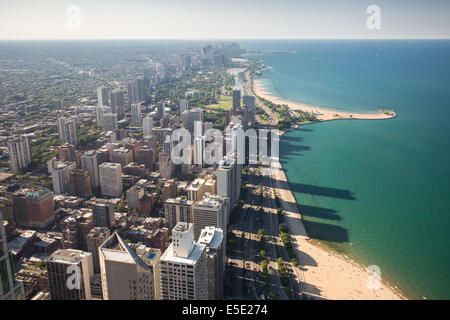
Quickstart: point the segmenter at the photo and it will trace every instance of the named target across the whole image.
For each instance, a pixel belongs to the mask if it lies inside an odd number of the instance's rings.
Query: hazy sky
[[[187,39],[241,39],[264,38],[450,38],[450,0],[444,0],[313,0],[147,0],[0,0],[0,39]],[[366,25],[366,21],[369,16],[365,11],[369,5],[377,5],[381,11],[381,30],[369,30]],[[71,20],[67,10],[72,4],[80,8],[80,19]],[[68,20],[73,22],[67,26]],[[80,29],[76,29],[78,21]]]

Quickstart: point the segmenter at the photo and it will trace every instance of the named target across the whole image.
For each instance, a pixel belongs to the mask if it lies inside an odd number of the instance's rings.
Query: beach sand
[[[255,94],[260,97],[270,101],[276,104],[284,104],[288,105],[291,110],[299,110],[316,114],[318,120],[325,121],[339,119],[370,119],[374,120],[379,119],[387,119],[395,117],[396,113],[392,110],[379,110],[373,113],[363,113],[351,112],[339,111],[318,107],[308,105],[300,103],[288,101],[272,95],[265,89],[261,81],[257,79],[253,79],[253,89]]]
[[[346,257],[335,253],[329,250],[312,243],[307,235],[296,201],[289,187],[285,173],[280,162],[271,163],[272,169],[272,176],[276,190],[285,213],[285,223],[288,225],[299,263],[300,275],[302,291],[310,298],[315,299],[360,300],[393,300],[406,299],[380,279],[380,288],[373,290],[369,289],[368,282],[371,278],[371,274],[362,266],[352,261]]]

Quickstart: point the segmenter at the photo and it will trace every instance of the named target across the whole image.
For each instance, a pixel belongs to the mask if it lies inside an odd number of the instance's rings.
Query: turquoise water
[[[345,110],[368,112],[381,108],[392,108],[399,114],[398,118],[386,120],[341,120],[307,125],[282,137],[280,148],[281,159],[310,236],[326,242],[366,265],[378,265],[381,269],[382,277],[397,286],[410,298],[450,299],[450,126],[450,41],[355,41],[299,40],[293,41],[251,41],[242,43],[244,48],[257,50],[296,51],[295,55],[276,54],[251,56],[274,68],[264,72],[264,83],[271,92],[289,100]]]

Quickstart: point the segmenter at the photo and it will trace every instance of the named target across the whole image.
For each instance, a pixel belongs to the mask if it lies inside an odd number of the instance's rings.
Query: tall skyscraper
[[[242,91],[234,89],[236,90],[233,90],[233,105],[232,103],[233,114],[236,114],[236,111],[240,108],[241,104],[241,92]]]
[[[172,229],[172,242],[161,257],[160,275],[161,297],[164,300],[206,300],[208,296],[207,291],[205,245],[203,244],[194,243],[194,239],[193,224],[180,222]]]
[[[147,115],[147,116],[143,118],[143,137],[147,137],[152,136],[153,122],[153,118],[149,115]]]
[[[92,253],[73,249],[59,249],[49,256],[46,260],[49,288],[52,300],[91,300],[90,279],[94,274],[93,271]]]
[[[59,137],[61,141],[63,144],[65,143],[76,146],[77,144],[77,135],[76,122],[74,118],[66,118],[62,117],[58,119],[58,125]]]
[[[136,103],[131,105],[132,118],[132,122],[133,126],[138,127],[142,125],[141,110],[141,105],[140,103]]]
[[[172,177],[173,171],[173,164],[171,160],[170,159],[170,155],[165,153],[160,153],[159,156],[159,169],[161,178],[165,179],[169,179]]]
[[[161,102],[158,102],[156,107],[157,115],[159,120],[163,118],[164,118],[165,114],[165,102],[163,101],[159,101]]]
[[[137,77],[135,81],[137,93],[137,101],[140,102],[145,102],[148,98],[146,81],[145,81],[144,77]]]
[[[179,104],[180,106],[180,117],[182,116],[183,112],[189,109],[188,104],[188,100],[180,100]]]
[[[233,207],[237,200],[236,195],[237,178],[237,168],[236,159],[229,157],[225,157],[219,164],[219,166],[216,171],[217,173],[217,194],[224,197],[228,197],[230,201],[230,205],[228,215]]]
[[[14,267],[13,258],[10,254],[7,246],[7,242],[6,233],[4,228],[3,223],[2,213],[0,211],[0,300],[24,300],[24,289],[22,283],[16,283],[14,277]]]
[[[108,90],[106,87],[102,86],[97,88],[98,106],[109,106],[108,95]]]
[[[218,300],[223,299],[223,278],[225,267],[225,250],[224,233],[222,229],[211,226],[209,226],[202,229],[197,243],[206,245],[207,275],[208,300]]]
[[[247,96],[247,95],[243,97],[243,104],[248,111],[248,118],[250,123],[253,123],[255,120],[255,97],[253,96]]]
[[[133,81],[127,83],[127,90],[128,100],[128,104],[131,108],[131,104],[139,102],[138,100],[137,87],[135,82]]]
[[[226,207],[224,198],[218,195],[211,194],[209,193],[205,193],[200,201],[197,201],[194,206],[194,236],[197,240],[199,236],[202,229],[208,226],[212,226],[220,228],[223,230],[226,230]]]
[[[103,297],[106,300],[156,300],[155,289],[155,281],[154,273],[156,270],[147,265],[139,255],[115,232],[111,237],[106,240],[99,248],[99,257],[102,281]],[[145,258],[151,260],[156,258],[156,253],[151,253]]]
[[[118,114],[117,115],[120,120],[123,117],[124,113],[125,102],[124,95],[124,91],[122,90],[118,89],[114,90],[109,94],[110,98],[110,104],[112,113]]]
[[[88,174],[89,175],[92,188],[94,188],[98,187],[100,183],[99,180],[99,172],[97,159],[97,155],[96,151],[92,150],[93,151],[86,151],[81,157],[81,164],[83,169],[87,170]]]
[[[103,116],[103,127],[104,131],[114,131],[118,129],[117,114],[113,113],[104,113]]]
[[[121,164],[117,163],[109,163],[105,162],[99,166],[99,173],[101,189],[101,194],[107,196],[120,197],[123,191],[122,173],[122,169]]]
[[[28,137],[24,136],[19,137],[15,137],[8,140],[8,145],[11,168],[11,172],[17,172],[22,169],[26,168],[31,162],[31,154],[29,142]]]
[[[70,171],[75,169],[76,167],[75,163],[68,164],[64,163],[59,163],[53,170],[51,174],[52,176],[53,186],[53,190],[56,195],[59,195],[64,194],[69,192],[69,179]]]

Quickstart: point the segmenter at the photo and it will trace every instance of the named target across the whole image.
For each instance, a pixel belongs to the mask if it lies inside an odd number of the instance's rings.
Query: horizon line
[[[330,38],[323,37],[311,38],[302,38],[297,38],[40,38],[36,39],[32,38],[17,39],[1,38],[0,37],[0,41],[124,41],[128,40],[132,41],[139,40],[146,40],[150,41],[155,40],[178,41],[222,41],[255,40],[450,40],[450,37],[382,37],[376,38],[358,37],[350,38],[346,37]]]

